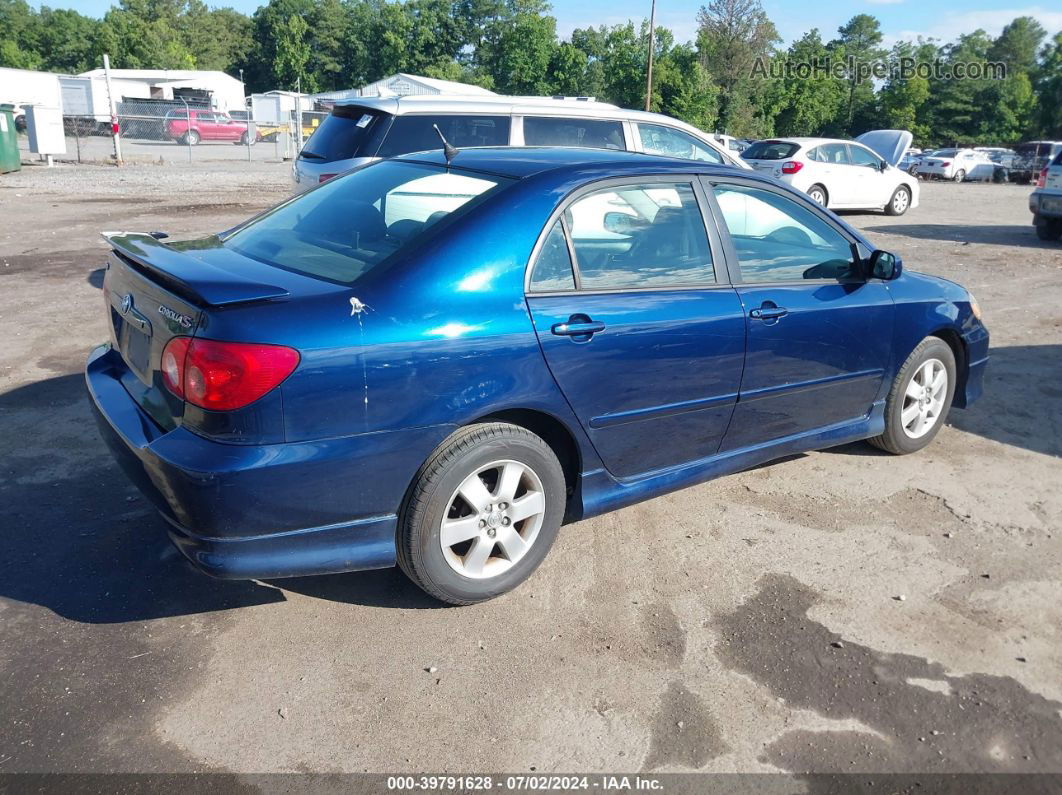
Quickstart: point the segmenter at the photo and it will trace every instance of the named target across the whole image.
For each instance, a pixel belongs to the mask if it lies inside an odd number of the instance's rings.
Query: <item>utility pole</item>
[[[111,82],[109,55],[104,53],[103,62],[106,88],[107,92],[111,122],[114,154],[116,165],[120,167],[123,163],[120,136],[120,128],[116,111],[116,103],[113,94]]]
[[[652,0],[650,23],[649,29],[648,48],[647,81],[645,101],[645,110],[650,111],[651,105],[653,74],[654,35],[655,31],[655,0]]]

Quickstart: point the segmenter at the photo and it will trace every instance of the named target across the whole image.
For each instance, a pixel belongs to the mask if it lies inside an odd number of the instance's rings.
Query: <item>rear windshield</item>
[[[960,150],[956,149],[943,149],[934,151],[932,156],[939,157],[955,157]]]
[[[1055,149],[1056,144],[1046,143],[1029,143],[1019,145],[1016,149],[1017,153],[1024,156],[1046,156],[1051,154]]]
[[[422,151],[439,149],[441,145],[439,134],[440,130],[447,142],[459,148],[481,146],[507,146],[509,142],[510,117],[506,115],[497,116],[475,115],[403,115],[395,118],[377,154],[384,158]]]
[[[760,141],[752,144],[741,153],[741,157],[745,159],[768,160],[782,160],[793,156],[800,148],[799,144],[779,141]]]
[[[386,124],[389,114],[354,106],[339,105],[325,118],[306,142],[300,154],[301,158],[324,162],[329,162],[363,156],[371,156],[376,153],[371,151],[378,142],[378,134]]]
[[[423,164],[394,161],[383,161],[330,181],[291,200],[228,236],[223,244],[241,254],[283,269],[350,285],[419,239],[429,234],[429,230],[453,216],[466,213],[493,190],[512,181],[501,177],[475,174]]]

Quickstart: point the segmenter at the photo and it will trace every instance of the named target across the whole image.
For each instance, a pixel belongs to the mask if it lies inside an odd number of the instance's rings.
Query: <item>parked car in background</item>
[[[234,110],[229,112],[230,117],[239,122],[250,124],[253,132],[257,141],[273,141],[282,132],[288,129],[287,125],[269,122],[261,122],[252,120],[250,111],[238,111]]]
[[[1056,241],[1062,237],[1062,152],[1059,152],[1055,157],[1042,171],[1038,179],[1036,188],[1029,198],[1029,206],[1032,213],[1037,235],[1041,240]]]
[[[921,149],[915,148],[910,148],[906,150],[897,167],[902,170],[910,174],[914,174],[917,165],[926,154]]]
[[[169,244],[148,234],[113,233],[103,292],[111,341],[90,354],[86,381],[102,434],[126,471],[169,521],[171,539],[194,566],[219,577],[265,579],[399,566],[433,597],[456,604],[479,603],[517,587],[545,559],[563,521],[577,521],[783,456],[864,439],[893,454],[914,453],[930,443],[954,407],[967,407],[981,392],[990,339],[973,296],[951,281],[915,273],[803,194],[770,178],[720,164],[598,149],[495,147],[408,155],[351,171],[215,237]]]
[[[975,151],[982,152],[987,155],[992,162],[1009,170],[1012,167],[1017,154],[1014,150],[1002,147],[975,147]]]
[[[883,210],[890,215],[903,215],[909,208],[918,206],[919,188],[918,181],[897,167],[912,137],[908,131],[873,131],[861,135],[854,141],[819,138],[777,138],[757,141],[740,155],[757,171],[774,177],[805,193],[821,205],[836,209],[860,209]]]
[[[985,153],[969,149],[949,148],[934,151],[931,156],[924,158],[916,167],[917,176],[927,179],[937,179],[961,182],[968,180],[991,180],[996,167]]]
[[[166,136],[176,142],[189,145],[196,145],[203,141],[227,141],[239,144],[254,144],[260,137],[253,131],[249,131],[247,122],[235,120],[227,114],[212,110],[198,109],[190,109],[186,111],[169,111],[165,117]]]
[[[354,167],[380,159],[439,147],[441,133],[452,146],[569,146],[634,151],[749,168],[738,156],[723,147],[714,137],[676,119],[659,114],[624,109],[605,103],[584,100],[529,97],[483,96],[470,97],[406,96],[385,98],[361,98],[339,101],[305,144],[293,166],[294,190],[303,191]]]
[[[1062,141],[1033,141],[1020,144],[1015,148],[1016,155],[1009,170],[1010,181],[1020,184],[1028,184],[1037,179],[1039,175],[1057,156],[1062,150]]]
[[[746,148],[750,145],[746,142],[729,135],[718,133],[714,136],[723,147],[736,156],[740,154]]]

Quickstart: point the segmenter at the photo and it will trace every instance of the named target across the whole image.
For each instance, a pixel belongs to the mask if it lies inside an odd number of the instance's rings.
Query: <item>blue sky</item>
[[[1013,17],[1025,15],[1036,17],[1051,34],[1062,29],[1062,7],[1047,3],[1040,5],[1009,4],[1006,0],[862,0],[840,4],[763,0],[765,9],[787,43],[813,27],[818,27],[826,40],[832,38],[838,26],[857,13],[871,13],[880,19],[887,43],[921,34],[947,41],[960,34],[982,28],[995,36]],[[553,14],[557,17],[560,35],[565,36],[574,28],[603,24],[609,25],[649,16],[649,0],[580,0],[576,3],[554,2]],[[657,0],[657,23],[671,28],[680,41],[694,38],[697,12],[703,2],[672,2]],[[113,4],[110,0],[48,0],[47,5],[72,8],[99,17]],[[209,5],[229,6],[250,14],[261,3],[256,0],[207,0]]]

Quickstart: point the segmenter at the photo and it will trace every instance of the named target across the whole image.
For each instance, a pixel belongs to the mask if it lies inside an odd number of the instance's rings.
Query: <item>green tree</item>
[[[1037,85],[1039,113],[1038,124],[1038,133],[1046,138],[1053,139],[1062,139],[1062,31],[1055,34],[1052,40],[1044,47]]]
[[[1024,16],[1016,18],[1003,29],[1000,35],[992,44],[987,53],[987,60],[995,62],[1001,62],[1007,65],[1009,73],[1020,71],[1032,76],[1036,72],[1038,52],[1047,33],[1037,20],[1031,17]]]
[[[777,67],[788,67],[789,75],[773,78],[778,82],[774,118],[774,133],[779,135],[804,136],[821,134],[827,127],[835,124],[845,105],[847,87],[827,69],[829,52],[817,29],[813,29],[793,43],[785,54],[778,59]]]
[[[39,27],[39,18],[25,0],[0,0],[0,66],[27,69],[39,68],[43,60],[41,56],[38,38]]]
[[[273,73],[276,79],[277,85],[294,89],[298,87],[305,92],[317,91],[316,78],[308,68],[312,53],[309,38],[309,26],[302,16],[292,13],[280,29],[276,44],[276,56],[273,66]]]
[[[838,29],[839,37],[831,43],[831,49],[835,58],[841,58],[845,64],[847,87],[843,132],[848,135],[868,128],[866,123],[874,124],[875,97],[873,79],[863,74],[860,69],[882,60],[886,53],[880,46],[883,38],[878,19],[868,14],[858,14]]]
[[[758,0],[714,0],[701,8],[698,14],[697,48],[702,63],[719,89],[719,110],[720,124],[726,132],[740,136],[765,134],[770,124],[763,114],[763,103],[767,96],[768,87],[763,81],[753,78],[753,68],[758,61],[770,60],[780,39],[774,24],[770,21]]]
[[[923,122],[925,106],[930,96],[930,84],[927,78],[918,74],[904,75],[898,69],[894,69],[884,83],[879,93],[881,112],[881,123],[889,128],[910,130],[917,142],[924,142],[930,135],[932,130]],[[905,63],[912,64],[932,61],[936,55],[935,45],[919,42],[899,42],[892,47],[889,59],[891,64],[896,67]]]

